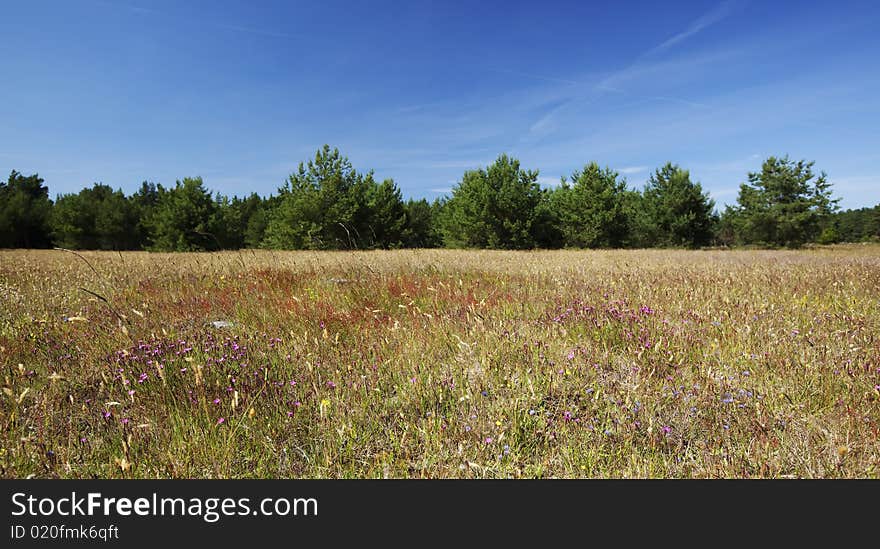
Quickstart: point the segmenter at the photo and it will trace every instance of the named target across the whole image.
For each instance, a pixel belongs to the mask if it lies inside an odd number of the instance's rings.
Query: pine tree
[[[764,161],[761,171],[748,173],[748,183],[741,183],[737,206],[731,207],[728,214],[736,230],[738,240],[743,243],[795,247],[817,239],[837,208],[838,199],[832,197],[831,184],[823,171],[817,176],[812,170],[814,163],[803,160],[795,162],[786,157],[770,157]]]

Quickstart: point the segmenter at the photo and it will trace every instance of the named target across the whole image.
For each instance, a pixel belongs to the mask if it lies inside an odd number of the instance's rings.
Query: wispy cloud
[[[880,176],[874,175],[861,175],[838,177],[829,174],[829,181],[832,183],[835,196],[843,198],[839,206],[844,209],[864,207],[870,207],[876,204],[880,204]]]
[[[415,113],[423,111],[426,109],[426,105],[418,104],[420,105],[411,105],[398,107],[394,112],[397,114],[404,114]]]
[[[648,166],[629,166],[618,169],[617,171],[622,174],[626,175],[639,173],[644,172],[648,170]]]
[[[723,196],[731,196],[738,195],[739,188],[733,187],[728,187],[726,188],[716,189],[711,192],[712,196],[722,197]]]
[[[517,73],[523,76],[532,77],[557,85],[548,87],[547,92],[554,97],[555,102],[546,105],[529,126],[526,134],[519,140],[519,144],[533,143],[553,135],[566,126],[562,121],[576,116],[590,106],[599,102],[606,103],[608,98],[615,95],[629,97],[644,103],[657,102],[676,104],[703,110],[710,110],[709,105],[677,94],[666,85],[667,93],[646,95],[632,90],[656,89],[658,80],[663,83],[667,75],[675,74],[679,80],[688,78],[708,68],[741,57],[748,48],[740,46],[668,59],[659,59],[654,55],[722,20],[732,14],[738,4],[739,0],[727,0],[694,21],[683,31],[661,44],[635,57],[633,61],[602,76],[578,79],[558,79],[527,73]],[[650,88],[638,84],[651,81]],[[497,72],[516,72],[493,69]]]
[[[583,83],[573,80],[547,76],[526,72],[495,68],[491,68],[490,71],[498,73],[548,82],[555,83],[560,83],[570,85],[578,85]]]
[[[449,187],[441,187],[439,188],[432,188],[428,189],[430,192],[435,193],[442,194],[451,193],[453,188]]]
[[[475,169],[487,166],[495,160],[488,160],[484,159],[482,160],[459,160],[437,161],[428,162],[424,167],[437,169],[438,168],[454,168]]]
[[[698,163],[692,164],[693,168],[700,171],[714,174],[719,173],[729,173],[744,174],[748,171],[753,171],[759,168],[761,155],[757,154],[751,154],[747,156],[743,156],[731,159],[705,163]]]
[[[214,24],[213,27],[223,30],[227,30],[235,32],[247,33],[264,36],[280,38],[295,38],[292,34],[265,29],[235,25],[221,24]]]
[[[139,6],[128,6],[128,8],[132,11],[136,13],[154,13],[157,11],[152,9]]]
[[[544,134],[552,131],[555,127],[555,120],[558,114],[571,104],[572,100],[568,100],[562,102],[559,104],[552,107],[529,127],[529,133],[534,134]]]
[[[681,104],[692,107],[703,108],[710,108],[706,104],[681,98],[676,97],[662,96],[649,96],[646,98],[656,100],[669,102]]]
[[[645,53],[646,56],[656,54],[664,51],[726,18],[732,13],[737,3],[731,0],[726,0],[715,7],[714,9],[695,20],[683,31],[678,33],[652,49]]]
[[[849,191],[880,190],[880,176],[874,175],[868,175],[866,176],[836,177],[831,177],[829,178],[832,184],[836,187],[845,189]]]
[[[646,95],[629,91],[628,89],[645,89],[645,82],[651,82],[651,87],[656,87],[658,75],[676,74],[680,80],[684,81],[689,78],[694,78],[708,67],[717,66],[719,63],[740,57],[745,50],[742,48],[734,50],[729,49],[691,55],[669,60],[638,60],[603,77],[593,84],[585,84],[573,89],[569,87],[552,89],[547,91],[555,100],[543,106],[543,110],[529,126],[528,131],[519,142],[526,143],[552,135],[560,129],[569,125],[569,120],[584,112],[587,108],[599,104],[603,104],[603,111],[613,110],[619,106],[612,106],[612,97],[624,97],[637,101],[641,104],[655,102],[670,103],[703,110],[710,110],[707,104],[667,93]]]
[[[546,187],[555,187],[559,185],[561,181],[561,177],[557,176],[538,176],[537,181],[541,186]]]
[[[91,0],[96,4],[119,9],[125,9],[134,13],[146,14],[149,13],[160,13],[156,10],[151,8],[118,2],[112,2],[105,0]]]
[[[50,168],[48,169],[44,169],[41,173],[48,175],[67,175],[77,173],[81,170],[70,168],[58,168],[54,169]]]
[[[656,60],[644,59],[645,55],[640,56],[630,64],[609,74],[595,84],[594,89],[598,91],[609,91],[624,93],[627,84],[659,75],[675,74],[680,76],[682,72],[705,67],[712,67],[728,61],[741,55],[746,48],[728,48],[664,60]],[[671,99],[667,96],[660,96],[666,99]]]
[[[270,37],[281,38],[294,38],[295,35],[270,29],[238,25],[233,25],[200,20],[198,24],[203,27],[209,27],[220,30],[251,34]],[[169,17],[169,13],[146,7],[116,2],[110,2],[106,0],[91,0],[96,4],[117,9],[123,9],[133,13],[145,15],[148,14]]]
[[[556,127],[555,122],[559,115],[576,103],[581,107],[594,103],[609,93],[628,95],[648,101],[660,101],[680,104],[703,109],[709,108],[706,104],[684,98],[667,95],[650,95],[632,94],[625,89],[626,84],[656,74],[680,73],[682,68],[720,61],[720,58],[736,55],[737,52],[721,52],[710,55],[692,56],[686,59],[661,62],[645,62],[645,58],[653,56],[694,35],[731,15],[739,2],[735,0],[725,0],[709,12],[696,19],[683,31],[637,57],[634,62],[605,76],[595,83],[581,88],[583,92],[578,103],[573,100],[562,103],[544,114],[530,126],[529,133],[542,135],[550,132]],[[578,84],[572,80],[566,80],[566,84]],[[550,81],[555,79],[541,78]]]

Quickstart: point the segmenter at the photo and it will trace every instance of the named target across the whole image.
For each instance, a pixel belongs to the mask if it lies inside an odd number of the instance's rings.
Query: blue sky
[[[812,160],[829,175],[844,208],[880,204],[880,6],[875,2],[728,1],[680,2],[426,2],[363,2],[82,0],[1,2],[0,19],[0,172],[40,173],[53,196],[102,182],[131,193],[144,179],[170,185],[182,177],[201,175],[210,189],[227,194],[274,193],[292,171],[326,142],[341,149],[359,171],[375,170],[377,178],[394,178],[406,197],[434,198],[450,191],[465,170],[487,165],[503,152],[515,156],[528,169],[538,169],[545,187],[593,160],[622,172],[632,187],[641,187],[652,170],[668,160],[687,168],[721,206],[735,201],[739,184],[770,155]]]

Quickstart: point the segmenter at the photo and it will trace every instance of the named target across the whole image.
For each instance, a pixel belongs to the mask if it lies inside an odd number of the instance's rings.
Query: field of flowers
[[[619,478],[877,477],[880,472],[880,247],[854,245],[791,251],[544,251],[522,252],[427,250],[351,252],[242,252],[186,254],[32,251],[0,251],[0,425],[0,476],[6,478],[113,477],[208,478],[270,477],[345,478]]]

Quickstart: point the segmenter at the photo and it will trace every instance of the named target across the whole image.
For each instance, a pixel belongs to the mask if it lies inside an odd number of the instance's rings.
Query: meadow
[[[880,245],[845,245],[790,251],[751,250],[479,251],[431,250],[328,252],[239,252],[172,254],[137,252],[0,251],[0,425],[0,476],[7,478],[782,478],[877,478],[880,460]]]

